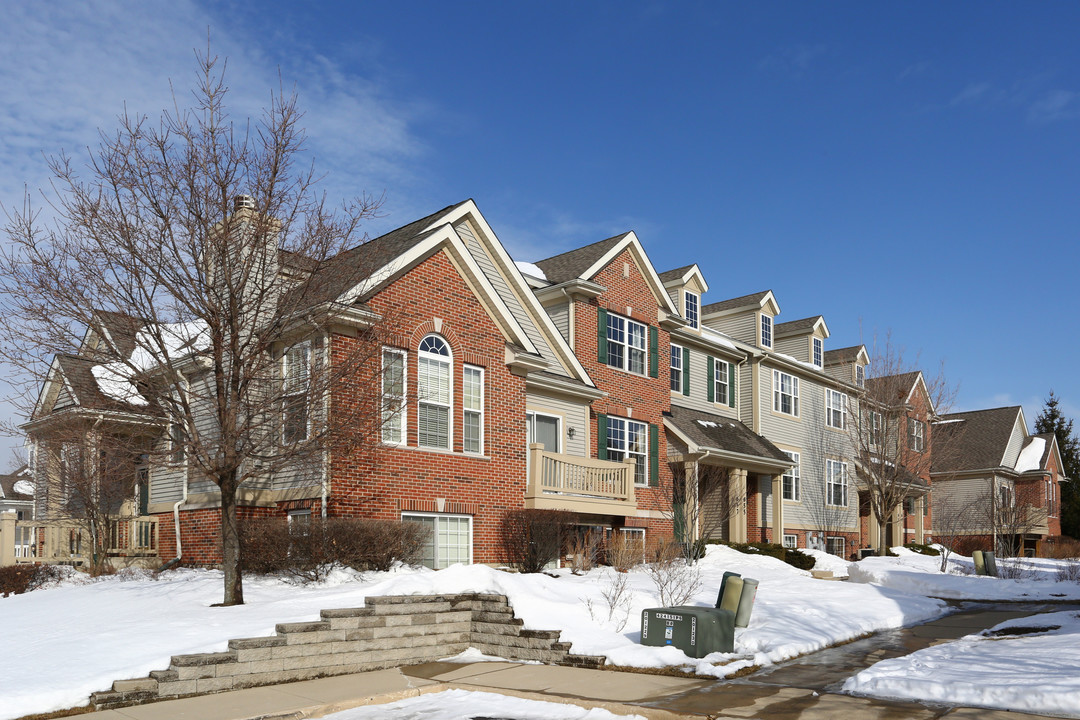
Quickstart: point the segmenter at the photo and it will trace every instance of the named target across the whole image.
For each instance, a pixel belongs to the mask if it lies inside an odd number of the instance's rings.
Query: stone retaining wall
[[[470,647],[503,658],[596,668],[604,663],[605,657],[571,655],[569,643],[558,642],[560,631],[525,630],[503,595],[467,593],[454,595],[368,597],[364,608],[322,610],[320,622],[278,624],[275,636],[230,640],[227,652],[173,656],[168,670],[151,672],[149,678],[116,681],[111,691],[93,693],[90,701],[96,710],[181,697],[429,662],[457,654]]]

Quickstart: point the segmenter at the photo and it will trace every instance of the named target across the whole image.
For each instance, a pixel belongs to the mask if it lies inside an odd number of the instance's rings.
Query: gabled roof
[[[120,357],[129,357],[135,348],[138,331],[146,324],[141,320],[126,314],[111,311],[97,310],[95,315],[101,328],[107,335],[106,339],[112,346]]]
[[[825,338],[829,338],[829,330],[822,315],[805,318],[776,324],[774,327],[774,333],[777,338],[786,336],[802,334],[809,334],[821,327]]]
[[[545,259],[536,261],[533,263],[543,271],[549,282],[556,284],[580,278],[600,259],[623,240],[627,238],[631,233],[627,232]]]
[[[771,290],[767,290],[710,304],[702,307],[702,314],[706,315],[753,307],[759,309],[765,306],[767,302],[771,300],[779,314],[779,308]]]
[[[870,362],[864,345],[858,345],[842,348],[827,350],[824,354],[824,363],[826,366],[830,365],[857,361],[861,355],[865,358],[865,362]]]
[[[25,466],[9,474],[0,475],[0,498],[10,501],[20,502],[26,502],[33,501],[34,497],[32,494],[21,492],[16,489],[16,483],[27,483],[30,479],[26,472],[26,467]]]
[[[719,450],[738,455],[759,458],[766,464],[781,466],[790,466],[791,462],[787,455],[767,439],[755,433],[738,420],[673,405],[664,423],[670,426],[679,434],[702,450]]]
[[[697,264],[692,264],[657,274],[664,286],[679,285],[685,285],[696,275],[702,287],[703,292],[708,292],[708,285],[705,280],[702,272]]]
[[[932,472],[961,472],[1002,467],[1007,449],[1013,430],[1022,412],[1020,405],[999,408],[947,414],[933,424],[933,441],[935,448],[932,459]]]

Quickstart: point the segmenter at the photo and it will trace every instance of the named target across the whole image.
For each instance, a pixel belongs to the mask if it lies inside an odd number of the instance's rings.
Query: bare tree
[[[971,536],[972,528],[977,525],[981,498],[964,500],[961,496],[946,493],[934,494],[932,504],[934,523],[933,538],[940,548],[940,572],[947,572],[950,555],[959,551]]]
[[[684,543],[685,559],[692,564],[700,554],[699,540],[724,537],[729,521],[734,517],[746,512],[746,493],[734,493],[730,481],[729,468],[713,465],[694,463],[692,472],[684,462],[670,462],[673,480],[670,487],[663,486],[664,497],[662,513],[670,517],[674,526],[676,539]]]
[[[1014,486],[998,484],[993,477],[985,480],[985,488],[978,500],[979,514],[976,519],[991,537],[991,546],[1000,557],[1020,557],[1023,553],[1025,535],[1034,531],[1046,522],[1046,509],[1035,504]]]
[[[381,325],[361,306],[342,307],[335,300],[369,273],[361,254],[342,252],[358,243],[360,222],[374,215],[381,201],[363,196],[332,209],[317,188],[317,173],[301,164],[305,138],[295,94],[272,92],[261,120],[236,123],[228,115],[224,65],[208,52],[198,56],[198,80],[191,109],[177,103],[155,123],[144,117],[121,116],[117,132],[103,135],[84,173],[65,155],[51,160],[55,192],[48,222],[27,199],[21,212],[9,216],[8,247],[0,257],[0,340],[5,358],[40,383],[52,354],[84,352],[84,337],[110,338],[106,317],[129,319],[131,343],[103,343],[94,350],[114,393],[142,412],[138,420],[157,429],[152,462],[182,457],[191,477],[210,480],[220,492],[225,605],[243,603],[237,516],[238,490],[280,473],[318,471],[328,449],[355,445],[377,433],[381,412],[377,333]],[[372,389],[347,405],[329,409],[328,388],[344,377]],[[332,322],[360,340],[350,345],[330,343]]]

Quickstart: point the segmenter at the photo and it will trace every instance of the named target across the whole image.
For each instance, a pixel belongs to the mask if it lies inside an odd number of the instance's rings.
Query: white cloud
[[[1058,89],[1045,93],[1030,105],[1028,116],[1030,120],[1037,123],[1047,123],[1080,117],[1080,93]]]

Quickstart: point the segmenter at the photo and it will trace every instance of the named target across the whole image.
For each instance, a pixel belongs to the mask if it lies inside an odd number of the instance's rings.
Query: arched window
[[[424,337],[419,344],[418,361],[418,446],[450,450],[452,393],[451,387],[452,369],[452,355],[449,347],[442,337],[432,334]]]

